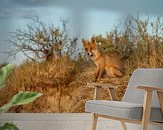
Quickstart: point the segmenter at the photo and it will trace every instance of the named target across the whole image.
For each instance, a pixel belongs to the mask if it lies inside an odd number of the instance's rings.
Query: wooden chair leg
[[[157,92],[158,97],[159,101],[162,114],[163,114],[163,92]]]
[[[93,115],[92,126],[92,130],[96,130],[98,118],[94,113]]]
[[[152,91],[145,91],[144,99],[143,114],[141,125],[141,130],[147,130],[148,125],[150,117],[151,108],[152,96]]]
[[[126,126],[125,122],[121,121],[122,126],[124,130],[127,130],[127,126]]]

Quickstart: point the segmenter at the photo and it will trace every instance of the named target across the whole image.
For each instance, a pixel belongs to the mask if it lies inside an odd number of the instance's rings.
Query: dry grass
[[[37,63],[31,62],[27,62],[15,68],[13,72],[9,78],[7,82],[7,87],[3,90],[2,90],[0,95],[4,97],[2,99],[5,100],[0,102],[6,102],[6,100],[9,100],[12,96],[13,95],[19,91],[33,91],[40,92],[44,94],[40,99],[33,103],[26,106],[15,107],[12,111],[18,111],[18,113],[20,108],[21,108],[21,112],[27,111],[28,112],[35,112],[44,111],[42,112],[48,111],[49,107],[52,111],[60,111],[60,106],[59,102],[61,95],[61,89],[65,88],[66,86],[68,90],[67,84],[72,81],[75,74],[74,73],[75,64],[68,58],[66,57],[62,57],[64,58],[57,59],[52,62]],[[53,98],[56,100],[51,102],[50,100],[53,100]],[[55,109],[53,109],[50,107],[55,107]]]
[[[31,62],[27,62],[15,68],[13,72],[7,80],[7,87],[0,91],[0,97],[1,99],[0,106],[10,100],[13,95],[20,91],[31,91],[40,92],[44,94],[44,95],[34,102],[27,105],[15,107],[9,110],[9,112],[84,112],[84,106],[86,101],[93,98],[94,93],[94,89],[88,87],[86,84],[93,81],[95,77],[95,72],[96,68],[92,64],[80,59],[80,60],[75,62],[67,57],[62,57],[64,58],[57,59],[52,62],[38,63]],[[120,88],[116,91],[120,99],[124,93],[126,86],[126,76],[122,79],[112,79],[108,81],[119,87]],[[103,90],[103,99],[109,99],[108,91]]]

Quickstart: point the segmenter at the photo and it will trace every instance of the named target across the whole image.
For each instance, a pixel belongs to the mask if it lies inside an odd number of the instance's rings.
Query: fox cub
[[[107,75],[110,77],[119,77],[123,76],[121,71],[122,67],[121,64],[121,60],[118,56],[111,54],[112,55],[108,55],[104,53],[99,52],[97,48],[95,39],[93,36],[90,41],[88,41],[84,39],[82,39],[82,41],[84,48],[86,52],[94,62],[96,64],[97,68],[97,72],[96,76],[95,81],[100,81],[103,73],[105,69]]]

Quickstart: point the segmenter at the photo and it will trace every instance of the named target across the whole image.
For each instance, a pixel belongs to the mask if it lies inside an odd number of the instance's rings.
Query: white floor
[[[6,113],[4,114],[0,114],[0,125],[4,124],[6,122],[11,122],[17,125],[17,127],[21,130],[91,130],[91,123],[92,115],[88,113]],[[116,121],[106,119],[102,118],[99,118],[98,124],[97,126],[97,130],[123,130],[123,129],[120,123]],[[133,128],[129,128],[129,130],[133,130]],[[139,127],[138,130],[140,129]]]

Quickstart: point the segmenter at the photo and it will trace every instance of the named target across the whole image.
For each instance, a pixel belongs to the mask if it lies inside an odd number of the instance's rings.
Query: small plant
[[[6,65],[6,66],[1,68],[0,71],[0,88],[4,87],[5,85],[5,81],[6,77],[10,74],[13,68],[13,65],[10,64]]]
[[[14,124],[10,123],[6,123],[2,126],[0,126],[0,130],[19,130]]]
[[[37,98],[43,95],[41,93],[31,92],[20,92],[14,96],[13,97],[10,102],[6,104],[1,107],[0,108],[0,113],[2,113],[6,111],[10,108],[17,105],[22,105],[27,104],[33,101]],[[5,81],[6,77],[10,74],[13,68],[13,65],[9,64],[5,66],[0,69],[0,89],[4,87],[5,85]],[[0,126],[0,130],[19,130],[14,124],[8,123],[6,123],[2,126]]]

